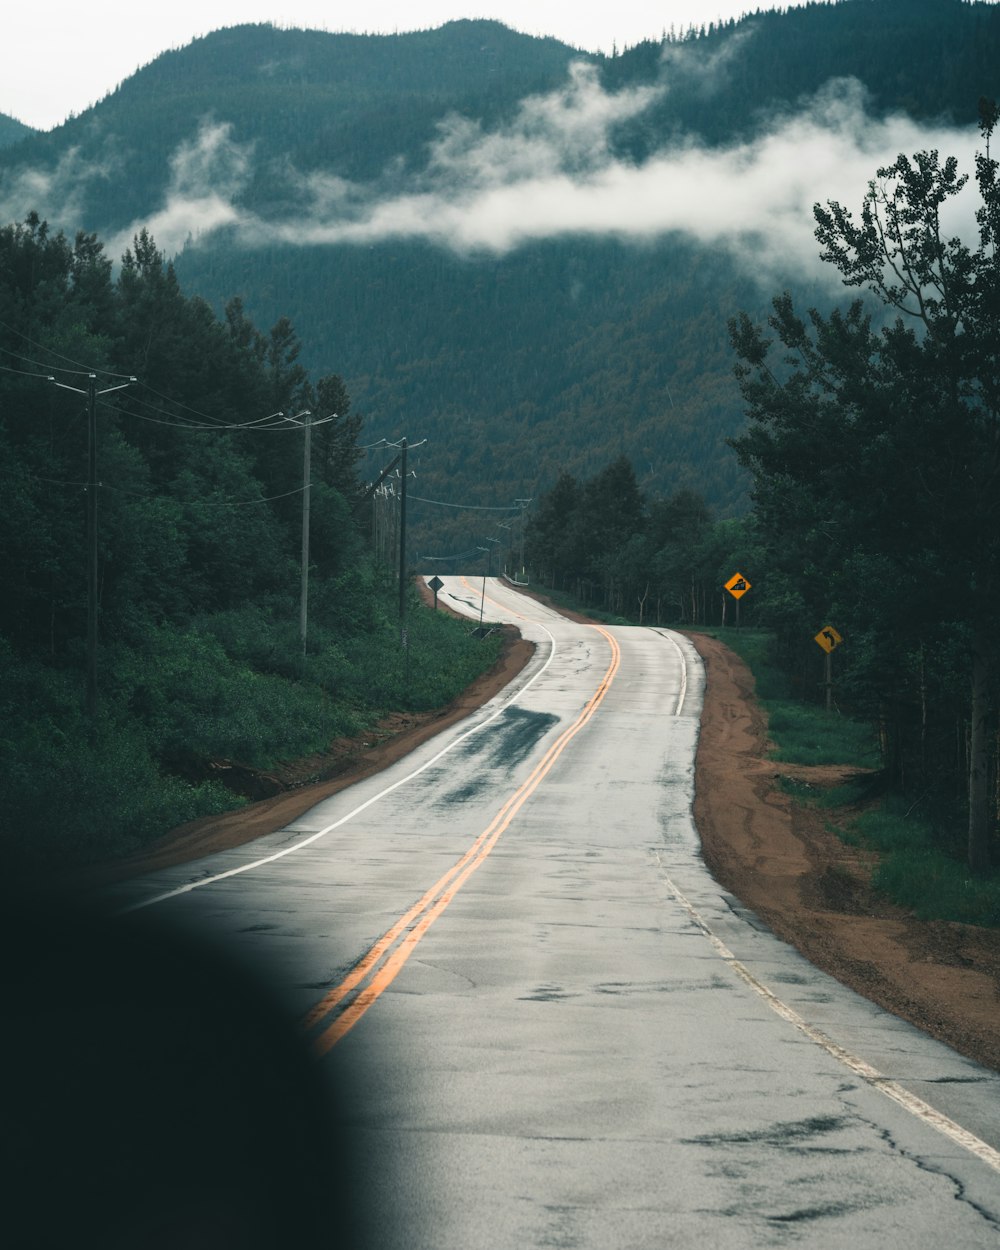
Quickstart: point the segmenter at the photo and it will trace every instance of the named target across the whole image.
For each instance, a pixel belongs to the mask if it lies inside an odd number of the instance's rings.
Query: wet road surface
[[[666,630],[576,625],[495,581],[450,579],[438,597],[474,619],[513,620],[538,646],[533,662],[499,698],[388,770],[321,803],[290,826],[254,844],[113,888],[114,905],[193,919],[264,970],[307,1029],[314,1054],[340,1092],[372,1246],[387,1247],[851,1247],[983,1247],[1000,1245],[1000,1079],[836,984],[779,941],[710,878],[700,859],[690,807],[703,672],[687,640]]]

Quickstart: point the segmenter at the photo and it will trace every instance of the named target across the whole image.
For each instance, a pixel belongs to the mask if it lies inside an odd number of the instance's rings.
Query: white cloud
[[[638,116],[657,96],[659,88],[613,96],[606,94],[588,71],[578,69],[562,93],[525,102],[512,125],[490,133],[466,119],[450,119],[443,128],[426,170],[401,194],[367,200],[361,188],[340,186],[329,195],[321,178],[312,179],[313,200],[296,220],[266,225],[267,237],[296,245],[371,244],[390,238],[420,238],[460,253],[502,253],[530,241],[571,235],[608,236],[644,244],[675,232],[707,245],[724,248],[768,282],[803,271],[835,273],[819,264],[812,205],[832,198],[857,207],[878,166],[892,163],[898,153],[930,148],[958,156],[963,167],[971,169],[977,135],[944,127],[927,128],[903,116],[874,121],[866,111],[863,87],[850,80],[834,82],[759,139],[724,148],[708,148],[691,143],[660,152],[639,165],[612,157],[611,128],[623,118]],[[968,231],[972,214],[956,215],[956,226]],[[243,236],[252,244],[259,231],[246,221]]]
[[[79,148],[74,146],[64,151],[54,169],[49,170],[21,167],[14,169],[0,185],[0,216],[5,221],[22,221],[34,210],[43,218],[70,223],[81,218],[84,194],[90,182],[110,177],[112,172],[111,163],[86,160],[81,156]]]
[[[453,114],[441,124],[439,140],[433,145],[428,168],[429,177],[465,190],[542,178],[557,170],[573,171],[579,176],[610,163],[609,142],[613,126],[644,113],[664,92],[663,86],[645,86],[610,94],[602,89],[596,67],[584,62],[571,64],[567,86],[553,93],[524,99],[513,122],[503,130],[484,133],[480,123]]]
[[[220,226],[248,247],[280,242],[301,246],[377,243],[389,239],[421,239],[460,254],[503,253],[532,241],[570,236],[609,236],[642,245],[676,234],[725,250],[768,285],[805,272],[840,281],[831,267],[820,264],[812,205],[832,198],[857,209],[878,166],[890,164],[899,153],[931,148],[958,156],[961,168],[972,171],[977,132],[921,125],[901,115],[878,120],[869,116],[863,87],[851,80],[834,81],[792,114],[775,118],[763,137],[721,149],[676,142],[638,164],[614,155],[614,127],[641,116],[669,89],[668,81],[615,93],[604,91],[592,67],[579,63],[559,91],[525,99],[509,123],[489,130],[477,121],[453,115],[442,122],[423,170],[390,169],[381,187],[351,183],[329,171],[298,172],[287,167],[269,172],[295,191],[296,213],[282,220],[256,217],[241,202],[256,168],[253,146],[236,144],[229,124],[210,121],[172,157],[170,184],[161,208],[108,244],[109,253],[117,256],[143,224],[168,255],[191,242],[207,241]],[[93,170],[80,171],[71,152],[52,176],[36,176],[40,194],[72,200],[75,179],[96,176]],[[971,207],[953,210],[954,229],[974,239]]]
[[[253,145],[239,145],[232,140],[232,124],[206,121],[193,141],[181,145],[170,159],[171,177],[163,207],[149,217],[132,225],[108,242],[107,249],[112,256],[120,255],[143,226],[147,228],[160,249],[169,255],[178,253],[188,242],[196,242],[221,227],[236,225],[242,219],[236,203],[252,174]]]

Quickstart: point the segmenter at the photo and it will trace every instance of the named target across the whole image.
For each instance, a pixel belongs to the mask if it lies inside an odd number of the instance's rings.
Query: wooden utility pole
[[[406,554],[407,487],[407,440],[404,436],[401,443],[400,464],[401,486],[399,532],[399,614],[403,645],[406,646],[406,579],[407,575]]]
[[[303,493],[301,555],[300,615],[300,633],[302,656],[306,656],[307,638],[310,525],[311,468],[311,445],[312,413],[307,411],[301,414],[305,419],[304,427],[305,433],[303,465]]]
[[[98,486],[97,469],[97,397],[124,388],[138,380],[130,376],[128,381],[97,391],[97,374],[89,373],[86,390],[50,379],[57,387],[85,395],[87,400],[88,444],[88,461],[86,495],[86,517],[88,560],[87,587],[87,638],[86,713],[92,729],[96,720],[98,691],[98,631],[99,592],[98,527],[97,498]]]
[[[96,375],[89,374],[87,390],[88,420],[88,467],[86,497],[86,519],[88,558],[87,599],[87,658],[86,711],[88,720],[93,724],[96,717],[98,688],[97,669],[98,629],[98,563],[97,466]]]

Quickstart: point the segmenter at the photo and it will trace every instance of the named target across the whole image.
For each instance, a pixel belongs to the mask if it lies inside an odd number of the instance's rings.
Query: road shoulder
[[[1000,1071],[1000,931],[947,922],[924,922],[879,897],[869,886],[875,858],[843,843],[827,826],[836,813],[814,810],[795,802],[778,787],[781,774],[820,785],[836,785],[846,770],[797,768],[770,760],[764,717],[756,701],[752,673],[732,651],[708,635],[692,633],[688,636],[705,663],[707,684],[697,758],[694,814],[706,862],[718,882],[761,917],[779,937],[797,947],[812,963],[870,1000],[904,1018],[959,1052]]]

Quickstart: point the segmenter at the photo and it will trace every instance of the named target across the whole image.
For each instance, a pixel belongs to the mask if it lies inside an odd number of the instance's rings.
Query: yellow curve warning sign
[[[838,646],[842,643],[843,639],[837,630],[831,626],[825,626],[815,637],[814,639],[821,648],[829,654]]]

